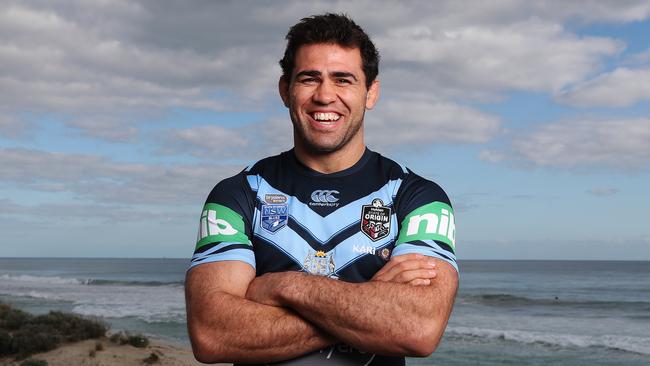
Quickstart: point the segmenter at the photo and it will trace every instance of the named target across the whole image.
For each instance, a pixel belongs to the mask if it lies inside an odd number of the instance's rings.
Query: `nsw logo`
[[[286,226],[288,221],[288,206],[285,204],[272,204],[268,205],[262,205],[261,210],[261,221],[260,223],[262,228],[272,233],[274,233]]]
[[[308,204],[311,206],[318,206],[335,207],[339,206],[338,200],[340,199],[336,196],[340,194],[340,192],[336,190],[314,190],[311,195],[311,201],[313,201]]]

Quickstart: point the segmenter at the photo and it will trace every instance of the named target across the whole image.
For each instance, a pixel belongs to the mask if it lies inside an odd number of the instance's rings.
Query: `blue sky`
[[[383,90],[377,107],[366,114],[367,145],[444,186],[456,208],[458,257],[462,259],[650,259],[650,230],[646,222],[650,212],[650,86],[650,1],[624,1],[578,1],[410,2],[372,1],[332,2],[310,1],[166,2],[4,1],[0,6],[0,228],[0,256],[161,257],[189,257],[192,253],[201,205],[212,186],[255,160],[291,148],[291,125],[276,88],[286,30],[301,17],[326,11],[346,12],[371,34],[381,53],[380,77]]]

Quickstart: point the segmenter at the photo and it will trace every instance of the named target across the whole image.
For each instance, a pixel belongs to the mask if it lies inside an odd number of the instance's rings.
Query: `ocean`
[[[414,365],[650,365],[650,262],[618,261],[482,261],[460,261],[461,278],[458,296],[446,333],[436,353],[425,359],[409,358],[407,364]],[[188,263],[187,259],[158,259],[0,258],[0,301],[34,313],[58,310],[102,318],[115,330],[125,330],[144,333],[171,341],[189,344],[186,331],[183,280]]]

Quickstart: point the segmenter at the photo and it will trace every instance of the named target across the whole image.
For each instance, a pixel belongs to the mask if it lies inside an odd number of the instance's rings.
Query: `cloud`
[[[11,139],[17,139],[26,137],[33,128],[33,124],[28,122],[9,115],[4,115],[0,114],[0,136]]]
[[[618,193],[620,191],[616,188],[593,188],[586,191],[587,193],[597,197],[605,197],[614,195]]]
[[[424,100],[396,100],[392,99],[379,103],[376,111],[366,113],[366,132],[369,144],[384,145],[407,145],[414,144],[425,145],[435,143],[478,143],[485,142],[491,138],[500,130],[500,118],[470,108],[446,102],[432,102]]]
[[[27,189],[52,192],[69,192],[86,202],[135,205],[140,204],[161,206],[168,205],[196,205],[203,202],[207,194],[218,181],[239,171],[243,167],[220,164],[170,164],[166,165],[154,164],[150,165],[118,162],[97,155],[57,153],[28,149],[0,149],[0,159],[3,163],[3,168],[0,172],[0,182],[5,185]]]
[[[650,132],[650,118],[633,118],[631,119],[583,119],[569,120],[543,125],[529,133],[524,133],[513,138],[511,142],[511,151],[507,152],[491,151],[484,152],[484,160],[494,154],[508,155],[510,161],[520,161],[540,166],[569,168],[578,167],[606,167],[618,169],[641,169],[650,167]]]
[[[274,94],[279,70],[277,60],[281,57],[287,28],[301,17],[326,10],[346,11],[369,30],[380,47],[385,61],[382,76],[395,94],[419,93],[484,98],[506,90],[557,90],[568,84],[577,82],[598,68],[601,57],[616,54],[623,46],[613,39],[575,36],[560,25],[564,19],[580,17],[587,21],[633,21],[645,18],[648,13],[648,2],[593,2],[588,13],[583,2],[563,2],[557,6],[522,2],[460,4],[449,1],[411,5],[370,1],[330,3],[289,1],[264,3],[197,1],[190,7],[170,2],[123,1],[109,2],[59,1],[45,2],[7,1],[0,11],[0,61],[4,67],[0,79],[0,99],[5,107],[65,111],[75,114],[101,112],[111,115],[116,109],[146,109],[181,107],[220,110],[261,108],[260,99]],[[222,95],[234,96],[236,104]]]
[[[558,97],[559,101],[575,106],[588,107],[624,107],[629,106],[641,101],[646,101],[650,100],[650,65],[642,68],[634,68],[620,67],[611,72],[600,75],[594,79],[580,83],[570,90],[559,95]]]
[[[159,153],[168,154],[188,153],[197,157],[208,158],[212,160],[216,158],[224,159],[237,157],[241,160],[249,160],[258,159],[264,156],[278,153],[292,148],[292,124],[287,116],[286,118],[272,118],[264,122],[250,124],[240,127],[222,127],[214,124],[204,125],[183,129],[172,129],[164,132],[161,141],[162,147]]]
[[[276,63],[263,54],[251,57],[256,46],[251,44],[246,47],[209,48],[200,53],[190,44],[179,44],[172,48],[145,42],[135,37],[143,31],[136,29],[153,15],[145,8],[135,3],[133,7],[116,5],[114,9],[97,8],[89,3],[77,3],[71,6],[53,4],[49,7],[14,2],[0,8],[0,29],[4,37],[0,44],[0,61],[4,67],[0,78],[0,99],[4,107],[65,111],[76,114],[101,111],[110,114],[117,109],[141,109],[181,107],[221,110],[230,108],[214,97],[214,93],[227,87],[240,90],[251,81],[264,78],[255,76]],[[89,14],[96,10],[119,14],[121,21],[117,24],[101,21]],[[238,77],[237,67],[244,67],[251,79]],[[167,33],[175,31],[170,28]]]
[[[507,159],[507,158],[506,154],[500,151],[492,149],[484,149],[479,152],[479,154],[478,158],[482,161],[488,162],[491,163],[496,163],[501,162]]]
[[[621,63],[622,65],[631,66],[641,66],[650,64],[650,49],[645,50],[645,51],[628,55]]]
[[[587,22],[611,22],[615,23],[640,21],[648,18],[650,14],[650,3],[643,0],[635,0],[622,2],[615,0],[599,0],[569,1],[556,0],[547,2],[533,2],[529,4],[534,11],[542,16],[556,16],[562,19],[568,19],[575,18]]]
[[[130,125],[131,121],[126,121],[118,120],[104,116],[99,116],[95,117],[86,117],[78,119],[69,120],[65,122],[66,126],[72,127],[80,130],[84,136],[115,142],[127,142],[134,141],[138,135],[138,128],[132,125]]]
[[[558,91],[567,85],[578,82],[600,68],[602,56],[613,56],[622,50],[622,44],[612,39],[589,37],[578,37],[564,30],[561,25],[544,20],[534,18],[501,25],[458,25],[450,27],[430,26],[435,23],[416,22],[390,29],[376,40],[382,48],[385,61],[383,79],[393,87],[418,92],[464,99],[481,99],[492,98],[502,92],[512,90],[539,91]]]

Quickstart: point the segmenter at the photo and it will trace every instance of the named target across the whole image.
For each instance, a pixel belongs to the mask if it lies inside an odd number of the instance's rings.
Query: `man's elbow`
[[[412,332],[405,345],[407,356],[412,357],[427,357],[434,353],[438,346],[442,336],[442,332],[437,329],[432,329],[430,330],[424,329],[419,332]]]
[[[410,348],[408,356],[411,357],[427,357],[434,353],[437,348],[439,341],[426,340],[422,339],[415,343]]]
[[[210,334],[199,330],[190,332],[190,340],[194,356],[197,361],[204,363],[209,363],[228,362],[229,355],[227,353],[225,347],[222,347],[220,342],[214,337],[214,333]]]

